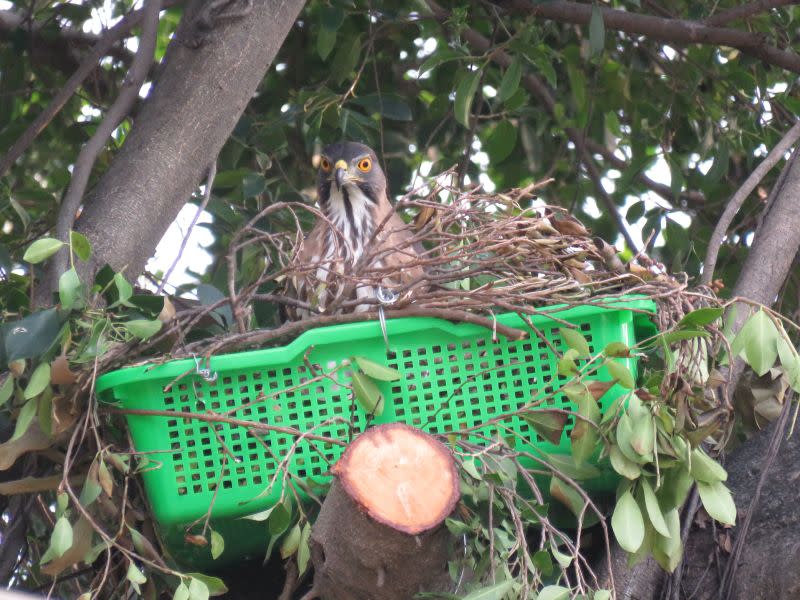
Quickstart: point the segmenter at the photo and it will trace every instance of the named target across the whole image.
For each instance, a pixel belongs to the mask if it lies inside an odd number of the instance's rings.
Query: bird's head
[[[366,145],[353,142],[340,142],[325,147],[321,153],[318,176],[318,189],[320,202],[325,205],[332,196],[341,197],[345,190],[350,197],[362,194],[372,203],[377,204],[386,196],[386,178],[378,162],[375,152]]]

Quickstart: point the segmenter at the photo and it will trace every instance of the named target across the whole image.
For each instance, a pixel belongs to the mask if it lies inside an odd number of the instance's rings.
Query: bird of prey
[[[325,147],[320,157],[317,186],[319,208],[325,218],[318,218],[312,230],[295,252],[288,274],[287,295],[308,303],[315,312],[330,314],[364,311],[377,308],[375,302],[341,304],[346,301],[373,298],[385,291],[390,295],[396,290],[405,295],[425,275],[419,258],[420,244],[414,243],[412,231],[394,210],[387,192],[387,181],[373,150],[360,143],[340,142]],[[310,311],[299,308],[287,307],[289,318],[298,319],[307,316]]]

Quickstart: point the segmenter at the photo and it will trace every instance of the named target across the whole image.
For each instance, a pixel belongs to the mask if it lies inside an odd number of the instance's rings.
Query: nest
[[[258,247],[263,255],[263,272],[240,290],[230,279],[228,300],[240,332],[220,339],[196,342],[176,351],[178,355],[204,352],[209,355],[233,348],[267,344],[318,326],[375,318],[380,306],[388,317],[425,316],[478,323],[515,339],[523,332],[498,326],[493,316],[501,312],[515,312],[523,316],[534,315],[544,307],[598,303],[630,294],[645,295],[659,303],[659,328],[664,330],[705,301],[687,293],[686,278],[669,275],[664,267],[641,253],[625,265],[612,245],[593,235],[585,226],[560,207],[534,203],[535,192],[549,181],[502,193],[487,193],[478,186],[464,191],[447,184],[452,173],[446,172],[397,201],[396,212],[411,217],[412,234],[401,245],[389,248],[370,243],[356,262],[340,259],[327,267],[325,280],[315,280],[319,265],[298,265],[294,255],[302,239],[303,212],[326,219],[316,208],[300,203],[274,203],[260,212],[232,238],[228,256],[229,272],[236,273],[237,256]],[[405,268],[423,267],[424,277],[391,286],[391,302],[355,293],[358,289],[386,287],[392,269],[377,267],[390,252],[406,253]],[[248,331],[249,313],[256,302],[274,302],[286,308],[281,313],[299,310],[308,315],[298,322],[285,322],[274,329]],[[302,301],[285,294],[288,279],[305,276],[311,289],[330,298],[323,304],[313,299]],[[380,237],[385,222],[378,225],[373,238]],[[269,222],[270,231],[258,226]]]

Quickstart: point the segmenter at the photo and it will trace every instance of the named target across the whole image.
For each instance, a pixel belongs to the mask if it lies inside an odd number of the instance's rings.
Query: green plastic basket
[[[386,400],[384,412],[374,423],[402,421],[435,434],[475,426],[552,392],[567,381],[557,373],[557,357],[535,333],[523,341],[492,340],[492,332],[480,326],[428,318],[387,319],[389,353],[377,321],[338,325],[307,331],[286,346],[212,357],[208,366],[217,379],[209,382],[196,373],[196,362],[190,359],[123,369],[105,374],[96,381],[99,399],[129,409],[170,411],[174,416],[126,415],[135,448],[151,461],[141,475],[166,548],[180,564],[201,568],[220,566],[250,556],[262,557],[268,540],[267,524],[240,518],[272,507],[281,495],[280,481],[267,490],[276,470],[296,440],[292,435],[270,431],[260,441],[238,426],[181,418],[181,413],[225,413],[234,418],[305,430],[319,426],[313,433],[347,440],[350,426],[342,422],[319,425],[336,416],[352,422],[358,432],[367,424],[364,412],[353,401],[349,390],[350,370],[339,368],[331,377],[314,380],[308,365],[329,373],[345,360],[360,355],[400,371],[400,381],[378,384]],[[531,321],[560,352],[566,348],[558,330],[564,320],[578,326],[595,354],[614,341],[632,344],[637,340],[636,330],[653,327],[644,313],[656,310],[653,301],[636,297],[599,306],[553,307]],[[344,452],[342,446],[301,439],[287,465],[291,475],[327,482],[329,466]],[[226,540],[224,553],[213,562],[208,548],[197,548],[184,543],[185,527],[203,517],[213,501],[212,525]],[[524,420],[515,416],[504,423],[532,441],[529,450],[568,454],[572,417],[558,446],[539,438]],[[498,323],[522,329],[529,328],[516,313],[498,315]],[[541,406],[571,408],[571,403],[559,393]],[[614,388],[600,400],[604,411],[623,390]],[[612,489],[616,480],[607,476],[593,483],[595,488]],[[636,374],[636,359],[623,359]],[[596,377],[610,379],[603,368]]]

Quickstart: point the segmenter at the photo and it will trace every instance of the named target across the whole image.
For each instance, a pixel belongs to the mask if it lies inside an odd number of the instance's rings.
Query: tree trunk
[[[276,55],[303,5],[303,0],[262,0],[253,3],[251,11],[243,16],[219,19],[202,39],[199,47],[193,47],[207,25],[197,18],[208,0],[193,0],[187,4],[182,20],[164,58],[162,71],[124,143],[107,171],[85,200],[84,209],[74,228],[89,237],[94,254],[82,274],[90,277],[106,263],[133,279],[141,272],[167,228],[187,201],[226,141]],[[51,287],[44,289],[46,300],[66,262],[55,261],[46,278]]]
[[[447,565],[452,541],[448,530],[441,525],[459,499],[458,477],[453,456],[447,448],[427,434],[403,424],[393,423],[372,428],[356,439],[333,469],[336,476],[312,531],[311,550],[315,571],[314,588],[319,597],[325,600],[406,600],[421,591],[445,591],[451,583]]]

